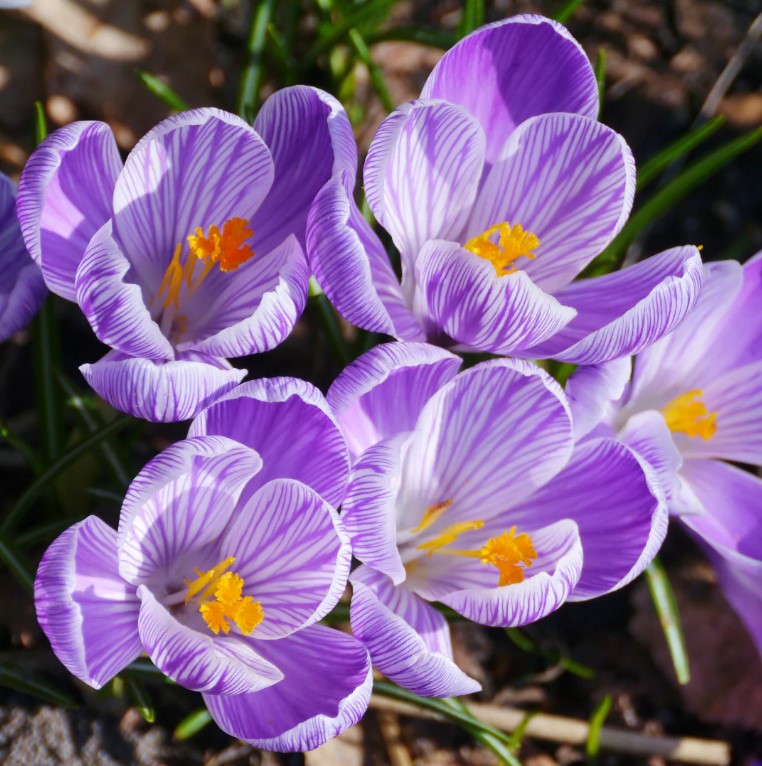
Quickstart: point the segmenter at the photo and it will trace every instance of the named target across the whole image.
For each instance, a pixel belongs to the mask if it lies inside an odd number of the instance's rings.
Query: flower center
[[[669,429],[673,432],[685,433],[691,438],[698,436],[705,440],[710,439],[715,433],[717,429],[716,419],[718,412],[710,412],[702,400],[703,394],[702,390],[692,390],[676,397],[661,410]]]
[[[537,556],[531,537],[526,533],[516,534],[516,525],[512,526],[509,530],[495,537],[488,538],[480,549],[457,549],[448,547],[464,533],[481,529],[484,525],[483,519],[454,523],[447,527],[435,537],[416,546],[417,550],[425,551],[428,558],[435,554],[475,558],[479,558],[483,564],[496,567],[499,573],[498,586],[520,583],[524,580],[524,568],[529,567]],[[452,503],[451,499],[431,506],[426,510],[420,523],[412,532],[418,532],[432,525]]]
[[[540,245],[540,239],[533,233],[523,229],[522,225],[516,224],[512,226],[507,221],[490,227],[484,232],[465,243],[464,248],[477,255],[491,262],[499,277],[516,271],[515,261],[522,257],[533,259],[537,256],[534,252]],[[499,235],[495,243],[494,238],[495,234]]]
[[[224,222],[221,230],[217,225],[210,226],[206,235],[201,227],[197,227],[194,233],[187,237],[189,247],[187,255],[183,262],[183,242],[177,243],[172,260],[167,268],[157,295],[160,302],[157,313],[162,313],[161,326],[167,337],[172,329],[180,336],[185,330],[186,320],[181,315],[173,326],[182,298],[192,296],[217,264],[222,272],[234,271],[241,265],[254,256],[253,248],[245,241],[252,237],[253,233],[245,219],[234,217]],[[199,261],[203,267],[197,269]]]
[[[217,635],[221,630],[226,635],[230,630],[229,619],[237,626],[243,635],[249,635],[264,619],[264,612],[261,604],[249,595],[243,597],[244,580],[238,575],[228,570],[235,561],[235,557],[228,557],[206,572],[195,569],[197,577],[194,581],[185,580],[187,591],[185,598],[185,605],[197,597],[199,601],[199,611],[208,627]]]

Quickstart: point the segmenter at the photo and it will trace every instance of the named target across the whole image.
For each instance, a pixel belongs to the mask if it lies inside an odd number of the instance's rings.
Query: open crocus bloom
[[[762,479],[725,461],[762,466],[762,323],[759,310],[762,299],[762,252],[742,266],[733,260],[706,264],[704,286],[697,305],[676,330],[635,357],[631,380],[629,359],[577,370],[567,384],[578,437],[608,435],[617,436],[652,464],[667,495],[669,509],[693,532],[713,561],[727,598],[744,620],[762,654]]]
[[[445,617],[428,602],[440,601],[478,623],[495,626],[515,626],[538,620],[569,599],[590,599],[626,584],[644,568],[658,549],[666,530],[666,510],[636,455],[612,439],[593,440],[575,450],[570,416],[563,392],[547,374],[527,362],[506,360],[485,362],[457,375],[460,360],[448,352],[425,344],[412,343],[377,346],[344,370],[327,394],[355,461],[341,515],[352,540],[353,554],[364,564],[350,576],[353,587],[351,618],[354,633],[367,645],[376,668],[417,694],[436,696],[464,694],[479,689],[453,662]]]
[[[45,285],[38,266],[31,259],[23,241],[16,214],[16,191],[13,182],[6,176],[0,173],[0,256],[3,266],[0,276],[0,341],[4,341],[27,324],[38,311],[46,295]]]
[[[313,749],[359,720],[367,706],[372,681],[369,655],[360,642],[348,635],[315,624],[336,604],[346,585],[351,559],[349,539],[333,505],[342,494],[348,470],[346,447],[321,395],[306,383],[284,380],[252,382],[233,398],[219,402],[194,425],[194,435],[169,447],[142,470],[129,489],[121,512],[118,533],[93,515],[64,532],[44,554],[35,583],[35,603],[40,623],[60,661],[81,680],[97,689],[145,651],[160,670],[179,684],[202,693],[213,718],[226,732],[268,749],[295,751]],[[323,467],[318,485],[310,484],[309,469],[303,470],[301,420],[320,448]],[[244,414],[258,415],[247,424],[246,443],[211,433]],[[290,437],[294,452],[273,445],[266,425],[274,418]]]
[[[598,97],[595,76],[583,50],[561,25],[539,16],[519,16],[479,29],[448,52],[431,73],[419,100],[402,106],[384,121],[371,145],[364,170],[364,187],[372,213],[390,234],[401,255],[402,283],[398,281],[380,243],[352,202],[353,177],[335,177],[318,195],[308,223],[307,248],[316,278],[339,311],[358,326],[406,340],[423,340],[486,352],[593,364],[641,349],[675,326],[695,301],[701,282],[700,261],[696,247],[675,248],[608,277],[572,281],[618,232],[629,215],[636,183],[633,158],[623,138],[597,121]]]
[[[33,154],[22,175],[18,205],[19,217],[29,251],[41,267],[48,287],[63,297],[78,302],[99,339],[114,349],[98,362],[81,368],[91,386],[116,408],[156,422],[191,418],[208,402],[240,381],[246,372],[232,368],[226,359],[267,350],[285,340],[304,307],[309,273],[302,246],[307,213],[317,191],[336,172],[355,173],[356,149],[348,120],[339,103],[318,89],[299,86],[277,92],[266,101],[252,128],[234,115],[210,108],[181,113],[162,122],[138,143],[122,166],[112,132],[103,122],[76,122],[54,133]]]

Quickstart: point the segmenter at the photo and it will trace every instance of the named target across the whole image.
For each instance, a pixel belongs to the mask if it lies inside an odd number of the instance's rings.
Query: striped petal
[[[354,179],[357,169],[357,148],[351,125],[342,105],[328,93],[313,87],[297,85],[278,90],[265,101],[254,122],[254,128],[262,138],[270,151],[274,164],[274,181],[269,193],[252,220],[256,240],[262,252],[272,250],[291,234],[295,235],[303,248],[305,244],[305,228],[310,207],[318,192],[334,175],[345,171]]]
[[[224,360],[190,352],[177,356],[174,360],[165,362],[129,356],[112,350],[96,363],[81,365],[80,370],[88,383],[99,395],[116,409],[153,422],[173,422],[190,419],[211,402],[232,389],[245,377],[247,371],[234,368]]]
[[[138,633],[139,602],[134,587],[121,578],[117,570],[117,533],[97,517],[90,516],[68,529],[53,542],[42,558],[36,576],[34,593],[37,618],[57,657],[73,675],[94,688],[100,688],[140,655],[143,649]]]
[[[384,247],[356,206],[351,191],[354,180],[345,173],[327,183],[316,197],[307,224],[307,252],[316,279],[338,312],[351,323],[365,330],[386,334],[407,341],[423,340],[423,329],[406,304],[400,285]]]
[[[349,471],[349,459],[345,443],[335,417],[321,392],[308,382],[292,378],[272,378],[247,382],[221,397],[199,414],[190,427],[189,436],[217,434],[229,437],[249,446],[262,456],[264,466],[256,481],[247,491],[252,492],[267,481],[277,478],[290,478],[302,482],[319,493],[334,507],[339,507],[343,498]]]
[[[318,747],[359,721],[367,709],[372,687],[372,673],[370,659],[363,645],[350,636],[322,626],[312,626],[278,641],[256,642],[257,650],[265,653],[284,674],[283,681],[257,693],[237,695],[203,695],[213,719],[221,729],[262,749],[283,752],[304,752]]]
[[[553,112],[571,112],[595,119],[598,112],[598,91],[594,74],[585,52],[564,27],[550,19],[534,15],[517,15],[503,21],[481,27],[449,50],[434,68],[422,91],[422,98],[442,99],[460,105],[478,120],[487,137],[487,161],[491,163],[496,160],[508,135],[521,123],[530,117]]]
[[[410,271],[424,242],[431,239],[453,239],[462,229],[475,198],[484,163],[484,133],[472,117],[459,107],[443,102],[416,102],[388,118],[381,126],[370,148],[366,162],[364,180],[368,201],[377,219],[391,235],[403,258],[403,274]]]
[[[451,242],[431,241],[423,247],[416,266],[416,312],[428,321],[430,335],[444,335],[473,350],[497,354],[511,354],[551,338],[575,317],[574,309],[561,305],[555,298],[536,286],[528,276],[520,271],[499,276],[490,262]]]
[[[388,343],[376,346],[347,366],[330,387],[327,398],[341,428],[353,460],[378,441],[412,430],[423,407],[431,396],[456,375],[461,364],[460,358],[442,349],[424,343]]]
[[[43,141],[26,163],[20,180],[17,211],[27,249],[41,269],[48,289],[72,302],[76,299],[75,274],[91,237],[111,216],[113,192],[122,164],[113,134],[104,122],[74,122],[54,132]]]
[[[515,262],[543,290],[554,293],[567,284],[612,240],[627,219],[633,202],[635,183],[635,167],[630,149],[620,135],[594,120],[579,115],[555,113],[531,118],[522,123],[510,136],[482,184],[469,221],[461,240],[465,242],[501,222],[519,225],[535,234],[539,242],[534,260],[521,259]]]
[[[349,538],[337,513],[316,492],[305,485],[291,479],[277,479],[261,487],[245,506],[240,507],[220,543],[222,555],[236,557],[235,571],[245,581],[246,589],[264,609],[264,620],[255,628],[256,639],[279,639],[321,619],[336,605],[346,586],[352,556]]]
[[[480,691],[482,686],[462,672],[453,661],[448,624],[443,615],[419,597],[404,587],[395,587],[388,578],[366,567],[361,567],[352,574],[353,595],[351,605],[351,618],[353,634],[368,648],[374,668],[399,685],[418,695],[435,697],[458,696]]]
[[[583,364],[596,364],[640,352],[674,329],[686,316],[696,303],[702,286],[703,274],[699,251],[692,245],[669,250],[627,268],[603,276],[576,281],[554,295],[560,302],[577,310],[577,316],[554,337],[537,347],[527,350],[527,354],[538,357],[552,356],[560,360]]]

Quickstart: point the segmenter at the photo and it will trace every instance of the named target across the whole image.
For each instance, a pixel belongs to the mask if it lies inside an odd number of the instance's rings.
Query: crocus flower
[[[319,188],[337,171],[355,172],[356,148],[348,120],[340,104],[318,89],[299,86],[276,92],[266,102],[252,127],[233,115],[214,109],[197,109],[170,117],[147,134],[122,164],[111,129],[99,122],[76,122],[50,135],[30,158],[22,176],[17,207],[28,250],[41,267],[48,287],[62,297],[77,301],[100,340],[114,349],[98,362],[80,368],[91,387],[116,408],[156,422],[189,419],[216,396],[236,385],[246,373],[230,366],[227,359],[272,349],[289,334],[305,305],[309,272],[302,246],[307,212]]]
[[[353,633],[365,643],[378,670],[419,695],[443,696],[469,693],[480,688],[453,663],[447,621],[429,602],[440,601],[473,621],[490,626],[515,626],[538,620],[569,600],[589,599],[623,586],[644,568],[658,549],[666,530],[666,512],[648,471],[630,450],[612,439],[592,440],[575,449],[566,397],[554,380],[537,367],[520,360],[492,360],[458,374],[459,358],[428,344],[391,344],[376,347],[344,370],[327,394],[355,461],[341,515],[352,540],[353,554],[364,564],[349,577],[353,587],[351,618]]]
[[[731,463],[762,466],[762,323],[759,308],[762,303],[762,252],[742,266],[736,262],[726,261],[705,264],[705,284],[697,305],[676,330],[635,357],[630,381],[630,359],[577,370],[567,384],[578,435],[616,435],[652,464],[666,492],[669,509],[693,533],[711,559],[728,600],[744,620],[762,655],[762,536],[762,478]]]
[[[160,670],[183,687],[201,692],[213,718],[224,731],[266,749],[297,751],[315,748],[357,721],[367,707],[372,679],[368,651],[353,637],[316,624],[337,602],[345,588],[351,560],[349,540],[334,506],[342,496],[348,469],[346,446],[322,396],[307,383],[284,379],[249,383],[199,416],[189,438],[169,447],[146,466],[129,487],[121,512],[118,532],[93,515],[76,524],[54,541],[41,561],[34,586],[38,619],[60,661],[78,678],[97,689],[145,651]],[[242,413],[255,416],[246,423],[245,443],[214,432],[229,429],[237,437]],[[320,450],[317,469],[303,464],[306,448]],[[278,434],[270,433],[271,423],[278,422]]]
[[[363,219],[352,200],[353,177],[337,176],[319,193],[308,222],[307,249],[317,280],[340,312],[358,326],[406,340],[423,340],[485,352],[592,364],[640,350],[674,327],[696,300],[701,280],[700,259],[696,247],[678,247],[611,275],[572,281],[618,232],[628,217],[634,196],[635,170],[631,153],[623,138],[597,121],[598,95],[594,73],[581,47],[561,25],[540,16],[519,16],[480,28],[447,52],[426,81],[420,100],[404,104],[385,120],[372,142],[364,169],[364,188],[372,213],[391,236],[401,256],[402,280],[400,284],[377,237]]]
[[[0,251],[3,264],[2,274],[0,278],[0,341],[4,341],[27,324],[38,311],[46,295],[46,290],[39,268],[31,259],[25,247],[17,219],[15,202],[16,194],[15,185],[8,177],[0,173]]]

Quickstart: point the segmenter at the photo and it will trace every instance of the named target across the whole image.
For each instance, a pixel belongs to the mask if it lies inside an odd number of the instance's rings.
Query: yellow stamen
[[[537,256],[534,252],[540,245],[540,239],[533,233],[523,229],[522,225],[503,222],[490,227],[484,232],[465,243],[464,248],[492,263],[499,277],[517,271],[513,262],[522,257],[533,259]],[[494,242],[492,238],[495,233],[499,234],[498,243]]]
[[[512,526],[509,531],[487,540],[480,552],[481,559],[484,564],[496,566],[500,574],[498,586],[520,583],[524,580],[524,571],[520,565],[527,567],[532,566],[532,560],[537,558],[532,539],[526,532],[515,536],[516,526]]]
[[[426,509],[420,522],[416,527],[410,530],[411,533],[417,533],[427,528],[437,521],[444,511],[453,504],[453,499],[448,499],[430,506]]]
[[[480,529],[485,523],[481,520],[473,520],[454,524],[442,531],[438,536],[431,540],[417,546],[418,550],[426,551],[429,557],[457,540],[459,536],[466,532]],[[442,553],[450,553],[447,551],[442,551]]]
[[[207,235],[202,227],[197,227],[193,233],[187,237],[189,249],[185,263],[181,263],[183,243],[177,244],[172,260],[167,268],[157,295],[163,299],[162,304],[163,308],[172,307],[179,310],[180,294],[184,284],[191,294],[201,284],[216,265],[224,272],[234,271],[255,255],[252,246],[245,241],[254,236],[246,219],[234,217],[224,222],[222,229],[215,225],[209,226]],[[200,273],[196,274],[196,266],[199,261],[204,263]]]
[[[718,412],[710,412],[702,400],[703,391],[695,389],[687,392],[676,397],[661,410],[670,431],[684,433],[691,438],[700,437],[705,440],[709,439],[716,433],[717,427],[716,420]]]
[[[193,581],[185,581],[188,591],[185,598],[185,604],[199,595],[199,611],[208,627],[216,634],[229,632],[230,628],[229,619],[237,626],[243,635],[249,635],[264,618],[263,606],[249,595],[243,597],[244,580],[233,572],[227,571],[234,562],[234,557],[228,557],[206,573],[195,569],[198,578]]]

